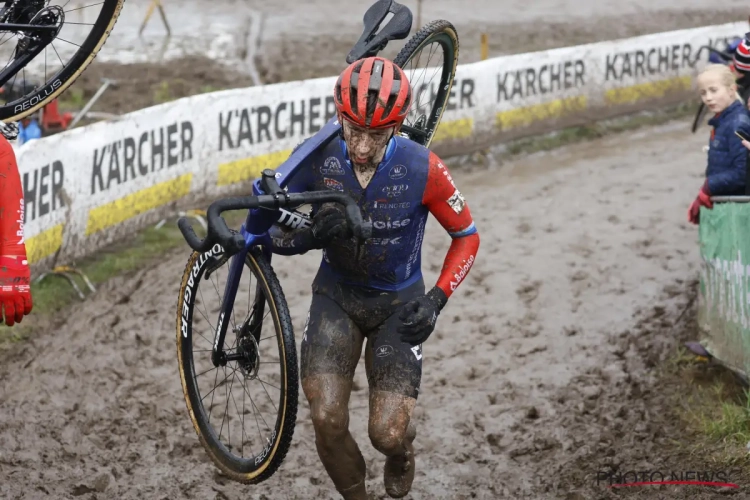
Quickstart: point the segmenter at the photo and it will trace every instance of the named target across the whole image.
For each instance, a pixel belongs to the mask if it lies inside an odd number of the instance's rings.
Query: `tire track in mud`
[[[657,305],[665,322],[679,310],[698,265],[697,233],[684,216],[703,169],[702,138],[690,134],[685,121],[520,158],[499,166],[451,171],[475,215],[482,241],[476,264],[440,317],[435,333],[424,347],[424,377],[416,413],[417,474],[411,498],[561,498],[587,481],[585,465],[611,456],[615,440],[605,435],[613,425],[631,428],[649,422],[656,415],[638,402],[669,339],[656,338],[657,328],[638,326],[639,310],[648,314]],[[188,498],[335,498],[335,492],[316,455],[308,406],[302,395],[294,441],[284,464],[274,477],[257,487],[230,483],[209,463],[187,416],[176,364],[174,313],[186,249],[165,255],[162,263],[104,284],[93,298],[60,314],[58,324],[4,354],[0,368],[0,489],[1,498]],[[298,257],[274,257],[274,265],[287,297],[299,343],[309,303],[310,286],[321,254],[314,252]],[[368,487],[376,498],[383,498],[382,469],[384,461],[368,442],[366,380],[360,365],[351,402],[351,428],[368,463]],[[435,282],[450,240],[437,223],[429,219],[422,257],[426,283]],[[631,439],[629,457],[658,457],[659,450]],[[555,479],[554,472],[571,480]]]

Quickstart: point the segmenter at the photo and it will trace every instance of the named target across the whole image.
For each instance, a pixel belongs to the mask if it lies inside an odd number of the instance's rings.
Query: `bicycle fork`
[[[256,284],[256,294],[252,308],[247,317],[239,327],[237,351],[231,354],[225,353],[223,348],[229,322],[228,319],[232,313],[235,300],[249,247],[245,247],[242,251],[232,257],[229,274],[219,315],[212,353],[212,361],[215,367],[224,366],[230,361],[251,362],[258,354],[257,347],[260,340],[260,335],[265,305],[265,299],[263,287],[259,280]],[[241,340],[250,335],[254,337],[253,347],[249,348],[241,344]]]

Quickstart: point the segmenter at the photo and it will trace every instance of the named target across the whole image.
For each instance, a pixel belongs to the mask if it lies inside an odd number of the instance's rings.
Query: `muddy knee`
[[[373,446],[382,453],[388,456],[404,453],[404,441],[412,442],[415,435],[415,428],[411,420],[411,415],[417,400],[402,395],[385,391],[375,391],[371,394],[370,403],[369,436]]]
[[[348,410],[350,383],[341,377],[326,375],[303,380],[303,388],[310,404],[311,416],[318,443],[326,447],[331,447],[341,442],[348,432],[349,415]]]
[[[348,410],[345,406],[339,405],[317,405],[318,407],[311,410],[311,415],[314,428],[317,436],[325,442],[339,440],[343,438],[347,432],[349,420]]]
[[[404,449],[403,445],[406,435],[406,428],[398,428],[390,426],[376,425],[370,425],[369,430],[369,437],[374,448],[385,455],[388,456],[404,453]]]

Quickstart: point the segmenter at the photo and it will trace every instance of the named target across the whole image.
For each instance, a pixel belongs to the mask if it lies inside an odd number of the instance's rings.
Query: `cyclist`
[[[352,235],[342,208],[334,204],[313,207],[312,218],[301,223],[294,217],[295,230],[282,226],[288,215],[284,213],[269,233],[273,252],[288,255],[303,253],[311,249],[323,249],[322,262],[312,286],[313,295],[301,343],[301,384],[309,403],[319,457],[340,494],[347,499],[366,499],[366,463],[348,428],[348,405],[355,371],[366,339],[365,363],[370,393],[369,436],[374,447],[386,456],[384,480],[387,493],[396,499],[409,493],[416,469],[412,442],[417,434],[412,417],[420,386],[423,354],[422,346],[433,331],[439,314],[474,263],[480,240],[469,208],[442,161],[426,148],[397,134],[411,106],[412,92],[404,71],[383,57],[367,57],[348,66],[339,77],[333,93],[342,134],[317,150],[288,182],[288,192],[331,189],[346,193],[358,203],[365,220],[373,220],[373,237],[360,245]],[[452,238],[437,284],[426,293],[421,269],[421,249],[427,217],[431,212]]]
[[[15,139],[18,133],[16,124],[0,124],[0,306],[6,325],[11,326],[22,321],[24,315],[30,314],[32,307],[32,299],[30,289],[30,271],[26,254],[24,235],[24,220],[25,202],[15,153],[8,139]]]

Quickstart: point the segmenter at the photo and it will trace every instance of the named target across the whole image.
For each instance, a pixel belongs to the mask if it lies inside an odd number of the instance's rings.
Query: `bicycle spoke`
[[[278,409],[274,403],[273,404],[273,399],[268,392],[265,386],[265,383],[259,378],[258,378],[264,390],[271,401],[272,406],[273,406],[275,411],[278,413]]]
[[[66,66],[63,62],[61,57],[60,57],[59,53],[54,45],[53,41],[52,43],[50,43],[50,44],[58,57],[58,58],[63,66],[64,67]]]
[[[235,399],[233,395],[232,396],[232,400],[238,415],[238,416],[242,421],[242,436],[247,437],[245,433],[244,426],[244,413],[240,412]],[[241,438],[241,456],[245,457],[244,456],[244,452],[242,451],[244,448],[244,438]],[[244,399],[244,390],[243,392],[243,401]],[[235,373],[235,377],[236,379],[236,375]],[[230,394],[231,396],[231,392],[230,390]],[[244,410],[244,405],[243,408]]]
[[[62,41],[80,48],[81,46],[79,45],[69,41],[60,37],[57,37],[54,39]]]
[[[211,403],[209,406],[208,418],[210,423],[211,416],[211,412],[210,410],[213,406],[214,395],[213,397],[212,395]],[[216,386],[217,388],[216,382],[218,379],[218,375],[219,371],[217,369],[214,385],[214,389],[210,390],[215,396],[215,392]]]
[[[257,377],[257,381],[258,379],[262,384],[264,383],[280,391],[282,390],[280,388],[273,385],[268,382],[264,382],[260,377]]]
[[[99,5],[103,5],[105,3],[103,2],[99,2],[101,3],[94,4],[65,11],[63,12],[67,13],[76,11],[92,7]]]

